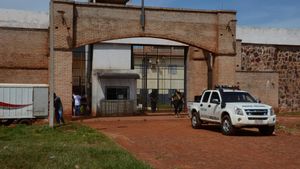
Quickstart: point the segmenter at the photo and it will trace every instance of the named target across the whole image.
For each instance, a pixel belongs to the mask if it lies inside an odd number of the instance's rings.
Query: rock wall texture
[[[300,111],[300,46],[283,46],[273,45],[251,44],[242,44],[241,51],[241,71],[262,71],[260,72],[268,71],[275,71],[279,73],[278,91],[278,95],[279,111],[284,112],[293,112]]]

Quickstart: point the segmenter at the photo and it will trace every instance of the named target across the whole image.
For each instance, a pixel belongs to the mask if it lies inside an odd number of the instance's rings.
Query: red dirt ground
[[[145,161],[155,168],[160,169],[197,169],[201,168],[210,169],[278,169],[300,169],[300,137],[299,130],[291,130],[286,126],[295,126],[299,128],[300,122],[300,117],[279,117],[279,128],[273,136],[262,136],[254,129],[248,130],[242,129],[237,136],[225,136],[221,134],[218,126],[214,125],[208,125],[202,129],[191,129],[190,121],[187,117],[177,118],[173,116],[144,116],[142,117],[130,117],[102,118],[83,120],[83,123],[100,131],[112,138],[124,148],[136,155],[137,158]]]

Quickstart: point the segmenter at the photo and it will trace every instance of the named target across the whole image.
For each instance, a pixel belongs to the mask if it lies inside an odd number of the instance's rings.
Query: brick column
[[[186,98],[187,96],[187,101],[191,101],[194,100],[194,96],[196,95],[200,95],[204,89],[207,89],[208,79],[208,72],[207,63],[204,54],[203,50],[194,47],[190,47],[188,52],[187,61],[187,78],[186,76],[187,84],[187,91]]]
[[[73,35],[75,26],[74,19],[74,3],[66,1],[54,0],[53,14],[54,20],[54,48],[55,52],[54,69],[54,90],[57,95],[61,98],[63,105],[65,118],[71,119],[72,115],[72,50],[74,46],[74,42],[75,38]]]
[[[54,76],[55,92],[61,99],[63,104],[64,112],[64,117],[68,119],[71,119],[72,115],[72,52],[70,51],[55,51],[55,61]]]
[[[218,56],[214,58],[213,73],[213,86],[218,85],[235,85],[235,75],[236,63],[235,56]]]

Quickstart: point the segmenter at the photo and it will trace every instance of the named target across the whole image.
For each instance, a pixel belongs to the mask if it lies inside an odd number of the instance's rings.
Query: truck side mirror
[[[253,98],[255,99],[257,103],[261,103],[261,100],[258,98]]]

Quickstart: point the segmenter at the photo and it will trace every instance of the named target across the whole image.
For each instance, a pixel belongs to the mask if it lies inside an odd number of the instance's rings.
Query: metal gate
[[[143,110],[148,110],[153,112],[172,111],[171,98],[177,88],[183,93],[185,90],[185,60],[186,56],[185,47],[165,46],[133,46],[134,69],[138,70],[141,78],[137,82],[138,104],[142,105]]]
[[[89,110],[90,104],[88,100],[90,99],[89,94],[87,91],[89,90],[88,86],[89,88],[88,82],[89,84],[88,77],[88,73],[89,75],[88,68],[88,61],[87,52],[84,47],[80,47],[73,50],[73,54],[72,71],[72,90],[73,94],[80,95],[81,97],[81,103],[80,114],[83,115],[89,115],[90,113],[90,108]],[[74,116],[74,111],[72,108],[72,113]],[[75,105],[71,106],[74,107],[74,106]]]

